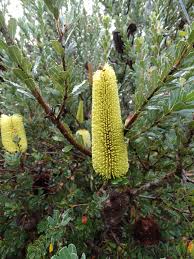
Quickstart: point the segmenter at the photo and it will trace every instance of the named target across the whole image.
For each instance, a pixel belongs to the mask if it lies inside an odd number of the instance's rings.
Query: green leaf
[[[16,68],[12,70],[14,71],[12,72],[16,75],[15,76],[19,78],[22,82],[26,84],[26,85],[30,90],[34,90],[36,87],[35,83],[31,77],[29,77],[29,75],[23,71],[21,70],[23,69]]]
[[[194,43],[194,30],[192,30],[189,36],[188,41],[191,45],[192,44]]]
[[[24,80],[24,82],[26,85],[30,90],[34,90],[36,87],[34,80],[31,78],[27,78],[29,79]]]
[[[63,70],[62,66],[54,64],[52,67],[52,64],[50,70],[49,68],[49,73],[54,84],[58,90],[62,91],[63,94],[64,87],[64,83],[67,78],[68,74],[68,72],[67,71],[63,71]]]
[[[72,145],[69,145],[64,148],[61,150],[65,153],[67,153],[74,147]]]
[[[86,259],[86,256],[84,252],[81,257],[81,259]]]
[[[4,81],[8,84],[6,85],[11,86],[17,89],[18,92],[26,96],[26,97],[34,99],[33,95],[32,95],[28,92],[24,90],[22,86],[14,82],[4,79]]]
[[[29,78],[28,74],[27,74],[23,71],[21,70],[23,69],[15,68],[14,67],[13,72],[17,78],[18,77],[21,81],[25,82],[24,81]]]
[[[23,57],[21,50],[15,45],[10,46],[8,48],[8,52],[9,56],[13,62],[14,62],[20,66],[22,67],[22,55]]]
[[[22,51],[15,45],[11,45],[13,46],[9,46],[7,50],[8,50],[8,54],[10,58],[13,62],[19,66],[27,73],[31,71],[32,66],[28,58],[27,57],[23,57]]]
[[[185,101],[188,102],[194,101],[194,91],[193,91],[189,93],[188,93],[185,98]]]
[[[71,254],[69,252],[67,247],[62,248],[59,252],[59,259],[63,259],[62,258],[66,259],[70,259],[71,258]]]
[[[59,11],[57,7],[53,5],[53,1],[51,0],[44,0],[45,3],[49,10],[54,16],[56,20],[59,18]]]
[[[14,39],[15,37],[17,25],[17,22],[15,18],[10,18],[9,22],[8,23],[8,31],[11,38]]]
[[[57,53],[57,54],[62,55],[64,54],[64,50],[59,41],[57,40],[52,40],[51,42],[52,46],[55,50]]]
[[[83,80],[82,83],[79,84],[74,86],[72,92],[73,95],[78,95],[82,92],[83,92],[84,89],[85,91],[84,86],[86,85],[87,81],[85,80]]]
[[[73,218],[69,217],[65,219],[61,222],[60,226],[61,225],[62,226],[66,226],[71,220]]]
[[[1,10],[0,13],[0,28],[5,27],[5,21],[4,16]]]
[[[69,243],[68,248],[71,253],[73,253],[77,254],[77,252],[76,248],[74,244],[70,244]]]
[[[0,49],[4,49],[6,52],[8,47],[7,44],[2,40],[0,40]]]
[[[27,57],[23,57],[22,60],[22,66],[23,70],[27,73],[31,71],[32,67],[32,65]]]
[[[193,110],[194,108],[194,104],[187,104],[183,103],[179,103],[177,104],[173,107],[173,111],[190,110]]]

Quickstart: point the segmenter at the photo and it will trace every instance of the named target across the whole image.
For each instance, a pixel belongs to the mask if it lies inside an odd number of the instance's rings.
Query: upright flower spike
[[[4,147],[8,152],[12,153],[16,152],[20,152],[22,153],[26,151],[27,149],[27,141],[24,127],[23,123],[23,119],[21,115],[15,114],[13,116],[1,115],[1,133],[2,143]]]
[[[122,123],[120,106],[119,101],[118,90],[116,78],[114,71],[110,65],[106,64],[103,68],[95,73],[93,77],[92,102],[92,160],[93,166],[95,171],[102,176],[107,179],[124,176],[128,170],[128,163],[127,146],[124,140],[123,127]]]

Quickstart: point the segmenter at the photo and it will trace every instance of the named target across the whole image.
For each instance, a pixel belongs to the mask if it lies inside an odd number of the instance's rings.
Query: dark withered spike
[[[119,31],[113,31],[113,39],[116,51],[120,54],[123,54],[124,48],[124,43],[122,39],[122,37]]]
[[[158,244],[161,239],[161,236],[159,226],[158,224],[153,217],[149,216],[148,217],[144,217],[140,218],[135,222],[134,227],[134,233],[133,235],[135,240],[146,246],[151,245]]]
[[[137,31],[137,27],[135,23],[131,23],[128,25],[127,32],[128,38],[131,34],[132,35]]]

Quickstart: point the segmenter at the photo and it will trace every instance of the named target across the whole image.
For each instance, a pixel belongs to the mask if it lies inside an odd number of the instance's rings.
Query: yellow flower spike
[[[50,243],[49,248],[49,253],[52,253],[53,251],[53,245],[54,244]]]
[[[189,253],[194,253],[194,241],[193,240],[189,242],[187,249]]]
[[[80,100],[79,102],[76,118],[77,120],[80,124],[83,123],[84,120],[84,116],[83,103],[84,105],[83,100]]]
[[[23,123],[23,119],[21,115],[15,114],[13,116],[1,115],[1,133],[2,143],[4,147],[8,152],[12,153],[16,152],[20,152],[22,153],[26,151],[27,149],[27,141],[24,127]]]
[[[123,127],[122,123],[118,92],[117,82],[115,73],[111,66],[110,67],[107,63],[103,68],[95,73],[93,77],[92,102],[92,161],[95,172],[107,179],[124,176],[127,172],[129,167],[128,162],[127,146],[124,140]]]
[[[88,148],[92,147],[91,146],[91,140],[89,131],[85,129],[80,129],[76,132],[76,136],[80,135],[82,138],[84,146],[86,146]]]

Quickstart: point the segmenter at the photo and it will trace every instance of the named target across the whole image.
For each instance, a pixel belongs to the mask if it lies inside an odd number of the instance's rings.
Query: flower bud
[[[91,140],[89,131],[85,129],[80,129],[76,132],[76,136],[80,135],[83,141],[84,146],[86,146],[88,148],[92,147],[91,146]]]

